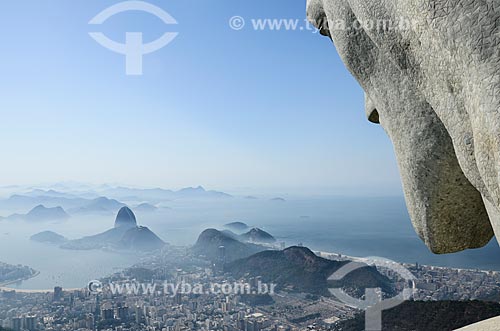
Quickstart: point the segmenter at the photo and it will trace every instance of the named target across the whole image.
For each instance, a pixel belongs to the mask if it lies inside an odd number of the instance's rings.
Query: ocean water
[[[285,202],[279,202],[266,200],[226,201],[216,204],[200,202],[194,205],[180,205],[171,212],[170,219],[176,221],[176,227],[169,229],[163,227],[164,220],[157,221],[153,219],[149,220],[169,241],[179,244],[194,242],[201,229],[208,227],[222,228],[223,224],[235,221],[242,221],[251,226],[260,227],[272,234],[288,246],[302,244],[314,250],[326,251],[361,257],[376,256],[388,258],[399,262],[416,263],[461,268],[492,270],[500,270],[500,247],[494,238],[486,247],[453,254],[439,255],[431,253],[416,234],[412,226],[403,197],[364,198],[338,197],[325,198],[289,199]],[[203,219],[202,225],[193,222],[191,214],[195,209],[199,211],[195,213]]]
[[[271,201],[267,199],[250,200],[237,198],[209,201],[170,201],[168,209],[155,213],[144,214],[136,213],[139,225],[146,225],[164,240],[175,245],[192,245],[205,228],[222,228],[223,224],[239,221],[264,229],[289,246],[301,244],[312,249],[362,257],[379,256],[402,262],[487,270],[500,270],[500,248],[495,239],[486,247],[454,254],[442,255],[431,254],[415,233],[408,216],[403,198],[398,197],[380,198],[369,198],[324,197],[320,198],[290,198],[285,202]],[[67,251],[54,246],[30,242],[29,237],[33,234],[46,230],[54,231],[72,239],[101,232],[113,226],[114,215],[94,217],[73,218],[64,223],[44,224],[29,224],[22,222],[0,222],[0,261],[15,264],[27,265],[39,271],[40,275],[32,279],[9,286],[21,289],[49,289],[59,285],[68,288],[83,287],[90,281],[113,273],[139,261],[140,256],[98,251]]]
[[[101,251],[74,251],[64,250],[55,245],[45,244],[34,242],[29,239],[31,235],[46,230],[53,230],[66,235],[71,238],[77,238],[79,230],[86,235],[97,232],[88,233],[89,223],[79,227],[76,220],[62,224],[27,224],[23,222],[0,222],[0,261],[15,265],[19,264],[26,265],[38,271],[39,275],[33,278],[17,283],[8,285],[9,288],[32,290],[40,290],[51,289],[56,286],[62,286],[66,288],[82,288],[92,280],[111,274],[136,263],[140,257],[133,255],[127,255]],[[100,228],[93,226],[92,228]]]

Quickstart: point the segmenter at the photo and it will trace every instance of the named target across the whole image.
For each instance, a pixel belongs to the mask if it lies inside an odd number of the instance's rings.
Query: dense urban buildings
[[[220,263],[224,264],[225,249],[221,247],[219,258],[214,264],[204,262],[191,255],[188,249],[170,247],[157,256],[148,258],[139,264],[81,290],[66,290],[57,286],[51,293],[43,292],[2,291],[0,298],[0,326],[18,331],[24,330],[85,331],[97,330],[130,331],[136,330],[157,331],[219,330],[224,331],[281,331],[329,329],[335,322],[353,317],[359,311],[338,301],[333,297],[314,296],[309,294],[283,290],[270,295],[254,295],[254,290],[263,286],[258,278],[234,279],[220,270]],[[417,265],[405,265],[415,276],[415,300],[459,300],[482,299],[499,300],[500,272],[465,270]],[[331,254],[327,258],[343,260],[343,256]],[[249,288],[242,287],[235,291],[237,284],[243,284]],[[223,287],[231,290],[223,293]]]

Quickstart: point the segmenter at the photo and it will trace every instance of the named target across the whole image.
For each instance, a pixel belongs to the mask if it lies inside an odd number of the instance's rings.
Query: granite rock
[[[369,120],[382,126],[393,142],[399,166],[409,213],[417,233],[434,253],[450,253],[486,245],[495,234],[500,237],[500,91],[500,2],[496,0],[465,1],[423,0],[408,1],[308,0],[307,11],[309,20],[320,30],[321,34],[330,37],[347,67],[366,92],[366,112]]]

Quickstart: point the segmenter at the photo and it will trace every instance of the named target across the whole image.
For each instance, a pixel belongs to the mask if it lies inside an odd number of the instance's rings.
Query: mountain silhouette
[[[337,270],[350,261],[334,261],[321,258],[305,247],[291,247],[281,251],[264,251],[243,259],[232,262],[226,267],[226,271],[230,273],[236,278],[247,277],[261,277],[263,282],[276,284],[278,289],[288,289],[293,292],[302,292],[316,295],[331,296],[328,287],[339,287],[356,297],[362,297],[365,288],[381,288],[386,294],[393,294],[393,289],[390,280],[378,272],[376,268],[368,266],[355,270],[340,281],[331,282],[327,279]]]
[[[256,243],[275,243],[276,239],[270,234],[258,228],[254,228],[249,231],[249,232],[245,233],[240,236],[244,241]]]
[[[166,244],[147,227],[137,226],[136,218],[132,210],[127,207],[123,207],[117,214],[115,221],[114,227],[102,233],[96,235],[90,236],[75,240],[71,240],[63,244],[60,248],[78,250],[107,249],[145,251],[151,251],[162,247]]]
[[[119,211],[116,217],[114,225],[115,228],[124,227],[136,227],[137,225],[136,217],[135,216],[131,209],[127,207],[122,207]]]
[[[32,209],[26,214],[13,214],[6,218],[9,220],[23,220],[31,222],[39,222],[58,221],[62,221],[66,220],[70,217],[65,211],[62,207],[58,206],[59,207],[48,208],[43,205],[38,205]]]
[[[266,248],[257,245],[241,242],[233,237],[232,235],[213,229],[207,229],[200,234],[193,248],[194,253],[200,256],[204,256],[213,262],[219,258],[220,251],[220,247],[224,245],[225,251],[225,260],[228,262],[247,257],[258,252],[265,250]]]

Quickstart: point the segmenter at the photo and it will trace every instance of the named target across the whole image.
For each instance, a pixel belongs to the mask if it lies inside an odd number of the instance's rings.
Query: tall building
[[[56,301],[61,301],[61,300],[63,297],[63,291],[62,287],[57,287],[59,286],[55,287],[54,288],[53,300]]]
[[[15,331],[21,331],[22,329],[22,319],[18,317],[14,318],[13,318],[11,322],[11,328]]]
[[[226,255],[226,251],[225,246],[220,246],[218,250],[218,257],[220,262],[225,263]]]
[[[182,294],[180,293],[176,293],[175,297],[174,298],[174,303],[175,305],[179,305],[182,304]]]
[[[117,310],[117,314],[118,318],[122,321],[128,321],[129,317],[129,308],[126,306],[122,307],[118,307]]]
[[[137,305],[135,308],[135,320],[137,324],[141,323],[143,319],[143,313],[140,306]]]
[[[94,330],[96,325],[95,324],[94,318],[93,314],[88,314],[86,318],[86,322],[85,324],[87,329]]]
[[[100,316],[100,297],[98,293],[96,296],[96,304],[94,313],[95,321],[96,321],[96,323]]]
[[[101,318],[104,320],[113,320],[114,318],[114,310],[111,308],[106,308],[101,310]]]
[[[25,329],[27,329],[29,331],[35,331],[36,329],[36,319],[37,319],[36,315],[25,316]]]
[[[238,320],[238,328],[239,330],[244,331],[246,326],[246,322],[245,320],[241,318],[241,319]]]
[[[224,272],[224,270],[226,262],[226,250],[225,246],[220,246],[218,249],[217,260],[216,258],[215,265],[215,272],[220,273]]]

